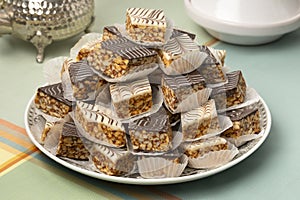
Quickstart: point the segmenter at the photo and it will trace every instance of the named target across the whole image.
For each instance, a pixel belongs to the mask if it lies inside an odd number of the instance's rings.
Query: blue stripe
[[[24,152],[24,153],[29,149],[24,147],[23,146],[16,143],[10,140],[9,140],[6,138],[0,136],[0,142],[10,146],[11,147],[20,151],[20,152]]]

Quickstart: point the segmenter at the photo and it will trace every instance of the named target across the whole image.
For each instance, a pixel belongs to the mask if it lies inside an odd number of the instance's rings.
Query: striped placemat
[[[164,191],[155,186],[149,186],[127,185],[103,181],[98,179],[92,178],[73,171],[64,167],[47,157],[34,146],[27,135],[25,129],[7,121],[0,119],[0,171],[1,199],[27,199],[31,198],[50,199],[159,199],[176,200],[181,198]]]

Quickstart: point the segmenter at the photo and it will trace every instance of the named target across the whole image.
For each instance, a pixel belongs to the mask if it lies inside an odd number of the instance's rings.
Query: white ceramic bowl
[[[287,33],[295,30],[300,27],[300,0],[184,0],[187,13],[193,20],[204,28],[213,36],[223,41],[236,44],[249,45],[253,45],[267,43],[275,40]]]

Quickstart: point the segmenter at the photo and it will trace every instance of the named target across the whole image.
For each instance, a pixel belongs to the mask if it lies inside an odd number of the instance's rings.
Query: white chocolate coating
[[[144,78],[139,80],[133,81],[129,83],[115,83],[110,85],[110,91],[113,103],[114,102],[118,102],[122,101],[127,100],[134,97],[138,95],[143,95],[141,94],[150,93],[150,95],[152,91],[151,88],[148,78]]]
[[[211,137],[211,138],[199,140],[190,144],[185,147],[186,150],[191,151],[195,151],[199,150],[204,149],[218,145],[226,144],[227,142],[227,140],[221,137]]]
[[[212,119],[216,117],[217,115],[217,113],[215,103],[213,99],[211,99],[200,107],[187,112],[181,114],[182,125],[185,126],[189,125],[196,122],[200,122],[208,119]]]
[[[131,24],[136,25],[158,26],[162,27],[166,27],[166,21],[165,16],[163,10],[159,9],[155,9],[137,8],[128,8],[126,14],[127,12],[127,16],[130,18]]]
[[[123,131],[124,131],[124,128],[121,122],[111,117],[111,112],[109,109],[99,105],[94,105],[78,101],[76,105],[82,113],[85,119],[92,122],[102,123],[114,129],[119,129]]]

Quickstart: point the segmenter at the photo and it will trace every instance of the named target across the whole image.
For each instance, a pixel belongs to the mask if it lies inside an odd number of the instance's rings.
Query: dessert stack
[[[205,169],[218,167],[231,161],[238,153],[238,148],[245,143],[258,137],[263,133],[260,122],[260,112],[257,105],[259,99],[254,90],[248,87],[241,71],[227,71],[225,65],[226,51],[198,44],[195,40],[196,35],[176,27],[161,9],[135,8],[127,8],[125,15],[125,24],[117,24],[105,26],[101,35],[97,34],[86,35],[72,50],[72,55],[62,63],[58,63],[57,75],[60,81],[55,77],[48,79],[48,85],[38,88],[34,101],[36,108],[39,113],[41,132],[39,141],[52,151],[56,156],[81,163],[82,167],[93,165],[95,171],[114,176],[128,176],[148,178],[180,177],[186,168]],[[44,72],[53,71],[53,66],[47,67]]]

